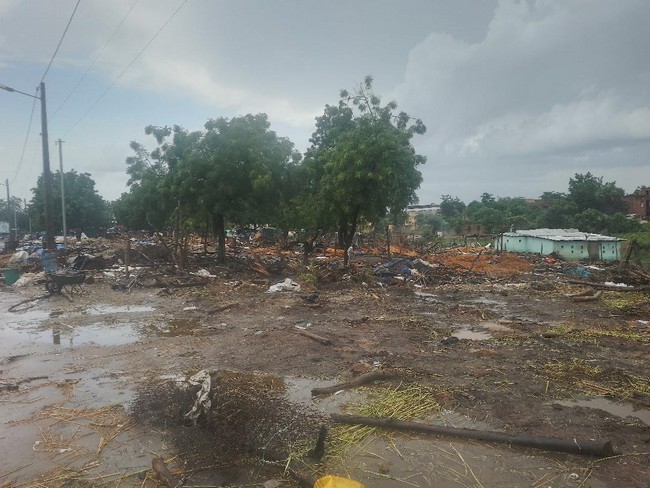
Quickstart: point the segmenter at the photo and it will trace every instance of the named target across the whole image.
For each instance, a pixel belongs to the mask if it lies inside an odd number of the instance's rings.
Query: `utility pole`
[[[59,137],[59,139],[55,141],[59,147],[60,178],[61,193],[62,211],[62,217],[63,231],[64,241],[63,245],[65,250],[67,247],[67,232],[66,217],[65,194],[64,175],[63,171],[62,152],[62,145],[63,141]]]
[[[41,116],[42,134],[43,168],[44,204],[44,215],[46,227],[46,236],[45,249],[52,251],[56,250],[55,243],[54,230],[51,211],[51,197],[52,193],[51,184],[52,177],[51,176],[48,139],[45,84],[41,81],[40,86]]]
[[[41,132],[42,140],[43,162],[44,212],[46,232],[45,250],[55,251],[54,230],[51,215],[51,176],[49,156],[46,104],[45,84],[41,81],[39,89],[41,94],[40,97],[0,84],[0,89],[5,91],[18,93],[32,98],[39,99],[41,103],[41,122],[42,128]]]

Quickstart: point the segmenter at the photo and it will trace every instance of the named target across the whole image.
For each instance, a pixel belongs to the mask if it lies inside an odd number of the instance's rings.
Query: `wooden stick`
[[[612,456],[614,453],[611,442],[582,439],[565,439],[536,436],[514,435],[504,433],[433,425],[389,419],[332,414],[331,417],[334,422],[358,425],[367,425],[396,430],[480,440],[491,442],[503,443],[560,452],[567,452],[577,454],[604,457]]]
[[[311,333],[304,330],[303,330],[298,329],[297,332],[298,334],[309,338],[322,344],[327,345],[331,345],[332,341],[329,339],[316,334]]]
[[[572,298],[573,303],[574,302],[587,302],[598,301],[601,297],[604,291],[600,290],[591,296],[577,296]]]
[[[325,395],[331,394],[341,390],[345,390],[371,383],[371,382],[391,378],[395,376],[395,373],[383,370],[381,371],[374,371],[362,375],[349,382],[321,388],[314,388],[311,392],[312,396]]]
[[[157,457],[152,460],[152,467],[154,471],[163,483],[169,488],[175,488],[179,486],[179,482],[170,472],[166,466],[162,457]]]
[[[468,273],[472,271],[475,265],[480,258],[482,254],[484,249],[481,249],[477,255],[474,259],[469,269],[468,268]]]

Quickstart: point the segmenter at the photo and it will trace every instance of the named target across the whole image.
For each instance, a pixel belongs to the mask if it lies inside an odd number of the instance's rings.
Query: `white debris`
[[[212,274],[208,271],[205,269],[200,269],[196,272],[190,273],[190,274],[202,277],[211,278],[215,278],[218,276],[213,274]]]
[[[628,286],[627,284],[623,283],[617,283],[608,281],[604,283],[605,285],[615,287],[623,288],[627,288]]]
[[[209,397],[211,389],[211,377],[208,370],[203,370],[189,378],[188,382],[193,385],[201,384],[201,388],[197,393],[197,398],[191,410],[185,414],[185,417],[195,420],[203,413],[209,411],[211,407],[211,401]]]
[[[269,287],[266,293],[272,293],[286,291],[290,291],[299,292],[301,288],[299,284],[295,283],[294,281],[287,277],[283,282],[278,283]]]
[[[19,251],[15,253],[14,253],[9,260],[9,264],[16,264],[21,263],[27,260],[29,256],[28,252],[24,251]]]

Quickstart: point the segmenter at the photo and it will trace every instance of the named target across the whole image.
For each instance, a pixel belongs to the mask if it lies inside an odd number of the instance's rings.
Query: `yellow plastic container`
[[[366,488],[363,484],[351,479],[328,475],[317,480],[314,485],[314,488]]]

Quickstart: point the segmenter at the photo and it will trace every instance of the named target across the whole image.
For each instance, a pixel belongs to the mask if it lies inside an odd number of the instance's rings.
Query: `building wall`
[[[619,260],[621,257],[621,241],[553,241],[537,237],[518,236],[514,237],[505,236],[499,237],[495,243],[495,248],[511,252],[534,253],[545,255],[549,255],[554,253],[566,259],[580,260],[590,258],[589,250],[591,243],[592,249],[596,250],[597,259],[604,260]]]
[[[648,219],[650,216],[650,188],[646,188],[644,191],[638,192],[634,194],[625,196],[625,200],[629,203],[628,213],[635,215],[643,219]]]

